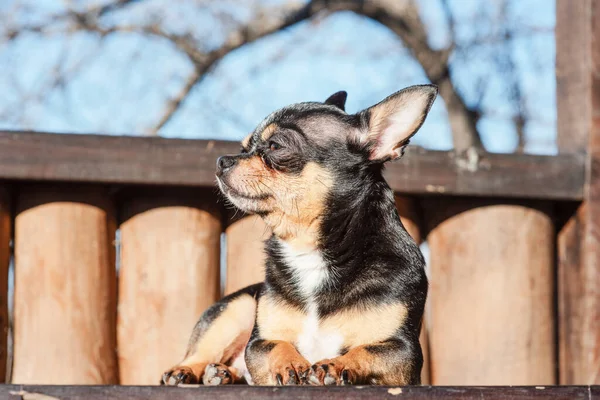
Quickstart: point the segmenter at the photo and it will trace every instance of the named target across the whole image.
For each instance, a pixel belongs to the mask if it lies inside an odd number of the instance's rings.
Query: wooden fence
[[[157,385],[161,371],[180,360],[191,328],[202,310],[219,297],[220,237],[226,233],[226,293],[262,279],[260,242],[268,232],[257,217],[234,216],[222,205],[213,184],[216,157],[239,150],[232,142],[2,131],[0,135],[0,334],[0,376],[4,375],[8,318],[7,287],[11,237],[15,262],[13,384]],[[423,381],[436,385],[587,385],[600,383],[600,84],[600,0],[557,0],[557,32],[558,156],[484,154],[477,158],[411,147],[404,158],[387,169],[387,179],[397,193],[397,207],[411,234],[418,240],[428,239],[431,283],[426,327],[421,339],[428,355]],[[487,392],[483,389],[441,389],[437,394],[452,398],[530,396],[576,397],[598,395],[596,386],[543,392],[533,388]],[[67,398],[80,396],[78,388],[41,389],[43,393],[58,393]],[[3,386],[0,397],[20,396],[20,386]],[[114,394],[145,398],[144,390],[125,392],[113,387]],[[435,393],[411,389],[404,393],[410,398],[422,398]],[[90,389],[89,396],[101,397],[106,389]],[[251,392],[247,395],[280,396],[274,392]],[[155,399],[168,396],[157,388]],[[374,389],[369,395],[388,394]]]
[[[209,141],[14,132],[0,132],[0,175],[3,179],[3,247],[8,254],[10,216],[14,217],[15,294],[13,382],[29,384],[156,384],[162,370],[180,360],[192,326],[204,308],[219,298],[220,236],[226,232],[227,254],[226,293],[262,279],[261,241],[268,233],[260,218],[249,216],[233,218],[219,200],[213,184],[216,157],[238,151],[238,143]],[[431,255],[431,285],[427,334],[423,334],[423,344],[429,356],[423,379],[437,385],[528,384],[549,385],[557,382],[555,287],[554,254],[558,221],[556,211],[580,202],[584,198],[585,156],[574,154],[551,156],[511,155],[487,155],[473,164],[452,153],[411,148],[404,159],[387,170],[388,180],[398,192],[397,205],[406,226],[417,241],[427,236]],[[120,232],[119,275],[117,279],[115,245],[117,228]],[[3,257],[3,285],[6,289],[7,257]]]

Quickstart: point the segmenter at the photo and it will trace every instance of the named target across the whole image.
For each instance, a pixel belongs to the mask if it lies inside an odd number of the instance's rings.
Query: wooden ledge
[[[239,152],[238,142],[206,140],[169,139],[165,138],[66,134],[53,134],[34,132],[0,131],[0,180],[21,181],[80,182],[135,185],[213,187],[215,183],[215,163],[218,156]],[[583,198],[585,175],[584,155],[564,154],[556,156],[546,156],[515,154],[486,154],[480,157],[464,157],[451,152],[425,150],[410,146],[402,160],[387,165],[386,176],[393,189],[403,194],[502,197],[577,201]]]
[[[0,399],[20,399],[59,400],[80,399],[97,400],[110,398],[159,400],[168,399],[194,400],[203,399],[228,400],[239,399],[247,400],[260,399],[319,399],[326,398],[330,400],[343,399],[401,399],[405,400],[438,398],[451,400],[466,399],[480,400],[533,399],[600,399],[600,386],[579,386],[515,387],[449,387],[433,386],[411,387],[387,387],[367,386],[345,387],[256,387],[241,385],[222,387],[210,387],[198,386],[186,387],[134,386],[45,386],[23,385],[0,385]]]

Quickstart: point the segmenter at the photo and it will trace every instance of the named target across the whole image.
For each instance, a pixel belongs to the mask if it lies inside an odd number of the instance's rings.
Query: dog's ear
[[[438,90],[436,85],[419,85],[409,87],[393,94],[377,104],[359,113],[360,118],[366,125],[360,135],[359,141],[368,146],[370,153],[370,159],[374,161],[386,161],[395,159],[400,157],[410,138],[416,133],[423,123],[437,95]]]
[[[345,104],[347,97],[347,92],[345,91],[338,91],[327,98],[324,103],[327,104],[335,106],[339,108],[344,111],[345,111]]]

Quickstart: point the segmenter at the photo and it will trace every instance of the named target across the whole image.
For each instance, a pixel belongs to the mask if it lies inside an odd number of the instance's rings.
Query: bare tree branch
[[[453,136],[453,143],[456,150],[462,152],[470,148],[483,151],[483,146],[476,125],[477,117],[473,110],[469,109],[451,81],[449,63],[449,57],[453,48],[435,50],[429,44],[429,39],[425,25],[420,16],[416,5],[413,0],[365,0],[361,1],[343,0],[314,0],[309,4],[314,8],[326,8],[331,11],[348,10],[377,21],[398,35],[416,59],[420,63],[431,82],[438,85],[440,96],[444,99]]]
[[[227,37],[224,43],[218,48],[208,52],[204,52],[198,49],[196,42],[190,34],[176,34],[168,32],[158,24],[142,26],[132,25],[125,25],[109,27],[103,27],[98,20],[99,16],[139,0],[121,0],[86,13],[73,11],[50,18],[53,22],[66,21],[70,24],[65,28],[67,33],[82,31],[93,32],[103,37],[116,33],[137,33],[155,36],[170,41],[187,56],[194,66],[194,70],[187,80],[185,84],[174,98],[169,100],[157,124],[149,132],[155,135],[171,120],[192,90],[213,67],[223,58],[240,47],[312,17],[322,8],[313,9],[310,5],[292,2],[279,9],[271,9],[259,11],[246,25],[241,26]],[[11,32],[7,35],[10,40],[14,40],[17,36],[25,32],[45,33],[53,24],[47,23],[31,26],[26,26]]]
[[[170,100],[158,124],[150,131],[152,135],[157,135],[159,130],[173,117],[192,90],[215,65],[228,54],[247,44],[281,30],[312,17],[314,14],[309,7],[305,6],[297,8],[288,6],[284,10],[263,12],[259,13],[246,25],[241,27],[230,35],[226,41],[218,48],[208,53],[198,53],[186,38],[179,36],[167,35],[156,27],[151,27],[150,32],[159,36],[165,37],[177,44],[180,49],[184,51],[195,65],[195,70],[190,76],[176,97]]]
[[[123,9],[123,8],[132,4],[140,2],[144,0],[117,0],[117,1],[100,6],[95,12],[97,19],[105,15],[118,9]]]
[[[515,114],[512,119],[517,137],[517,144],[516,153],[523,153],[526,145],[525,128],[527,117],[527,106],[525,97],[523,92],[521,80],[514,56],[514,46],[512,38],[513,35],[512,30],[508,24],[508,5],[506,0],[502,0],[499,15],[498,17],[501,23],[502,29],[502,35],[505,39],[505,43],[495,55],[496,63],[504,70],[506,77],[506,83],[508,94],[512,101],[515,107]]]
[[[183,101],[187,98],[194,86],[202,79],[203,75],[195,68],[187,79],[184,86],[180,90],[176,96],[168,101],[159,121],[154,127],[149,130],[148,134],[151,136],[157,136],[159,131],[168,123],[179,109]]]
[[[448,26],[449,32],[449,34],[451,42],[454,42],[456,38],[456,26],[454,17],[448,1],[449,0],[439,0],[441,1],[441,5],[445,15]]]

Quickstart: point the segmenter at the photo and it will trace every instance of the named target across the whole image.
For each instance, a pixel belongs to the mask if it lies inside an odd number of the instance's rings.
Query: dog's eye
[[[271,141],[269,144],[269,150],[274,151],[280,149],[281,147],[278,143]]]

